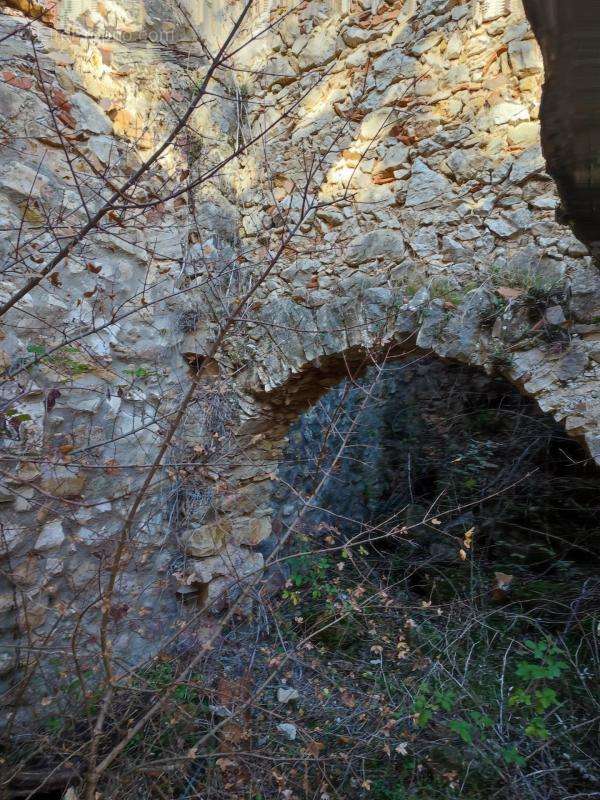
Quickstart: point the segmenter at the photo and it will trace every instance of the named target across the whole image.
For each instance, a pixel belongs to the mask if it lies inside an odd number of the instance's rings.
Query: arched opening
[[[347,378],[326,393],[293,424],[279,470],[280,483],[275,491],[276,530],[284,531],[291,525],[310,538],[333,536],[356,545],[360,543],[385,557],[404,583],[404,588],[429,602],[443,601],[460,589],[471,591],[474,577],[463,556],[476,552],[481,591],[495,592],[495,583],[510,584],[510,598],[528,609],[551,598],[564,609],[553,622],[546,606],[547,624],[572,624],[574,607],[595,582],[590,554],[598,555],[597,523],[599,470],[579,444],[567,436],[563,428],[504,379],[461,364],[447,364],[423,354],[370,367],[360,379]]]
[[[597,781],[596,754],[599,599],[597,517],[599,472],[581,446],[504,378],[418,352],[391,352],[381,362],[358,349],[308,368],[271,397],[269,412],[247,435],[258,451],[244,450],[244,491],[233,498],[229,516],[249,514],[244,502],[264,496],[265,476],[252,470],[265,467],[267,452],[278,465],[270,476],[273,535],[254,544],[267,558],[287,531],[292,531],[285,552],[277,554],[279,576],[256,582],[251,616],[232,618],[198,669],[188,674],[162,715],[127,750],[128,767],[106,777],[105,796],[153,797],[156,784],[169,797],[330,798],[408,800],[496,797],[560,800],[576,795],[593,797]],[[189,644],[182,640],[139,675],[129,689],[137,704],[161,694],[198,649],[190,633]],[[10,796],[24,796],[31,790],[18,784]],[[123,725],[120,705],[110,726]]]
[[[252,770],[245,756],[232,756],[231,780],[253,779],[253,788],[266,798],[286,790],[291,798],[310,791],[317,796],[413,800],[429,797],[561,798],[593,790],[594,727],[589,703],[598,669],[597,648],[599,603],[597,513],[598,470],[581,445],[567,436],[564,429],[502,377],[419,353],[378,364],[355,354],[301,374],[278,399],[281,416],[293,420],[273,491],[274,536],[260,545],[266,557],[290,529],[281,592],[274,591],[253,621],[236,624],[212,665],[216,687],[226,663],[226,679],[250,694],[276,664],[281,674],[255,716],[244,723],[260,731],[255,756],[268,758],[273,771]],[[252,667],[240,653],[240,640],[252,645]]]

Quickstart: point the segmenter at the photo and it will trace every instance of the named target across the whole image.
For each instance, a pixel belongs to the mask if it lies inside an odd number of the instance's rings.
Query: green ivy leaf
[[[456,702],[456,695],[451,691],[441,692],[436,692],[434,699],[436,703],[444,710],[447,712],[451,711],[454,706]]]
[[[531,738],[543,740],[548,739],[550,735],[543,718],[538,717],[534,717],[530,722],[525,729],[525,734]]]
[[[493,720],[487,715],[475,710],[468,711],[470,717],[479,728],[483,730],[493,726]]]
[[[513,746],[503,749],[502,756],[505,762],[510,765],[515,765],[523,768],[526,764],[526,760],[523,756],[519,754],[518,750]]]
[[[547,670],[545,667],[535,663],[522,661],[517,665],[516,675],[524,680],[538,680],[547,677]]]
[[[544,687],[544,688],[536,692],[536,707],[538,711],[542,712],[546,710],[557,703],[558,699],[556,691],[549,687]]]
[[[547,668],[547,678],[558,678],[564,670],[568,669],[568,664],[563,661],[557,661],[549,664]]]
[[[460,737],[466,744],[471,745],[473,742],[473,730],[470,724],[463,720],[455,720],[450,723],[449,728],[460,736]]]
[[[509,701],[509,706],[526,706],[530,707],[532,704],[532,696],[521,688],[518,688],[512,692]]]

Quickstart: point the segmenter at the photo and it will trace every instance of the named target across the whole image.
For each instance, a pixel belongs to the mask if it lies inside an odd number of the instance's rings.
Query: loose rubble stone
[[[298,700],[300,695],[296,689],[289,687],[280,687],[277,691],[277,698],[278,702],[285,705],[293,701]]]
[[[277,725],[277,729],[284,737],[290,741],[294,741],[297,737],[297,728],[294,724],[290,723],[281,723]]]

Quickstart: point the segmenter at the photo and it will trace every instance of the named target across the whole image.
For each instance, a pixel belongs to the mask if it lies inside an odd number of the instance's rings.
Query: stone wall
[[[441,0],[373,5],[362,0],[347,10],[313,2],[286,16],[277,10],[252,15],[246,35],[272,22],[267,32],[235,55],[235,70],[221,69],[213,83],[214,97],[195,112],[191,124],[136,188],[140,214],[111,214],[71,251],[59,270],[29,293],[3,317],[3,507],[2,669],[15,704],[22,704],[19,677],[37,664],[34,643],[55,641],[54,658],[68,652],[67,639],[76,626],[82,657],[97,661],[98,587],[103,585],[129,509],[171,419],[226,316],[292,227],[299,230],[212,361],[138,513],[115,592],[111,645],[125,664],[157,649],[201,602],[219,603],[264,562],[258,545],[270,536],[274,477],[290,423],[350,370],[401,352],[424,353],[502,373],[599,457],[600,281],[584,246],[555,218],[557,195],[540,152],[538,116],[543,75],[540,53],[518,1],[490,14],[482,3]],[[207,67],[201,46],[187,43],[192,55],[59,33],[50,17],[29,22],[11,8],[0,16],[1,34],[21,30],[4,41],[0,102],[7,113],[0,154],[0,222],[4,268],[0,289],[3,302],[26,283],[118,185],[132,175],[184,110]],[[231,159],[202,187],[161,203],[160,193],[210,170],[222,159]],[[146,16],[158,29],[181,24],[165,18],[162,6]],[[270,124],[269,135],[251,142]]]

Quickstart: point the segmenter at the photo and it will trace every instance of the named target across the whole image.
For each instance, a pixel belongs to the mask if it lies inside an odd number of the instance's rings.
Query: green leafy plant
[[[413,716],[417,725],[423,727],[429,723],[436,712],[441,711],[449,712],[454,708],[457,699],[455,693],[450,690],[433,690],[427,685],[420,687],[420,693],[415,699],[413,706]]]
[[[298,605],[301,598],[300,589],[314,600],[335,596],[337,588],[327,578],[328,573],[334,565],[332,559],[308,554],[296,557],[290,560],[291,573],[283,593],[284,599],[290,599],[294,605]]]
[[[524,716],[525,733],[529,738],[544,740],[550,736],[546,720],[541,714],[548,714],[559,705],[559,697],[557,691],[547,683],[557,681],[568,668],[568,663],[561,658],[562,651],[554,641],[548,638],[540,641],[527,640],[525,644],[531,655],[528,660],[522,660],[517,664],[516,677],[521,683],[514,688],[509,698],[509,705],[520,710]]]
[[[523,767],[526,765],[526,759],[520,754],[515,746],[511,746],[502,749],[502,755],[504,762],[508,765],[513,765]]]

